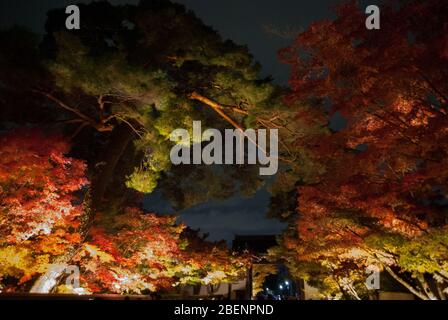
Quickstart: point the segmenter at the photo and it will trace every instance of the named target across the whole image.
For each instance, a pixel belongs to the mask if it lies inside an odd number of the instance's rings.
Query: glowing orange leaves
[[[316,113],[330,121],[333,114],[338,111],[348,124],[340,130],[314,138],[317,143],[306,146],[313,159],[324,168],[314,180],[313,185],[298,185],[298,212],[295,234],[287,236],[287,248],[296,254],[296,260],[312,263],[326,263],[334,276],[334,265],[359,265],[374,260],[402,271],[422,272],[436,266],[446,271],[443,261],[435,263],[428,254],[420,255],[418,249],[425,251],[423,242],[434,247],[433,236],[445,233],[448,171],[446,164],[448,145],[448,87],[446,82],[448,62],[444,56],[446,40],[446,3],[440,0],[407,3],[398,10],[385,6],[381,13],[385,22],[380,33],[369,32],[360,21],[361,12],[353,2],[340,8],[337,20],[319,22],[300,35],[292,46],[284,51],[285,61],[292,67],[291,94],[286,101],[313,105]],[[445,254],[446,238],[437,249]],[[415,242],[418,250],[411,252]],[[350,253],[354,251],[358,253],[355,258]]]
[[[3,207],[0,223],[0,232],[4,234],[4,239],[11,243],[17,243],[41,235],[50,235],[56,227],[65,228],[67,222],[71,221],[81,213],[79,206],[73,205],[75,198],[72,193],[87,183],[84,173],[86,168],[84,163],[78,160],[67,158],[64,154],[68,152],[69,146],[61,137],[47,136],[37,130],[18,130],[1,136],[0,153],[0,184],[2,188],[1,199]]]
[[[81,241],[81,236],[76,230],[79,224],[78,218],[83,212],[80,199],[73,194],[87,184],[85,176],[86,165],[82,161],[70,158],[66,156],[70,146],[62,137],[53,135],[45,135],[42,131],[35,129],[21,129],[0,135],[0,246],[5,258],[11,255],[0,268],[0,276],[12,276],[20,279],[19,284],[27,282],[37,273],[43,273],[54,257],[64,254],[70,248]]]
[[[181,284],[194,284],[220,281],[240,275],[245,269],[245,265],[242,259],[232,256],[224,246],[206,242],[192,233],[184,233],[185,226],[176,224],[176,218],[171,216],[160,216],[150,213],[145,213],[136,208],[126,208],[121,214],[98,215],[86,241],[73,260],[81,267],[82,281],[82,286],[90,292],[137,293],[172,290],[174,286]]]

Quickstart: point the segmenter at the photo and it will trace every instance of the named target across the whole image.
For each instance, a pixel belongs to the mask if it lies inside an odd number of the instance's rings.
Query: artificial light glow
[[[80,295],[85,295],[90,293],[85,289],[83,288],[75,288],[71,291],[73,291],[73,293]]]

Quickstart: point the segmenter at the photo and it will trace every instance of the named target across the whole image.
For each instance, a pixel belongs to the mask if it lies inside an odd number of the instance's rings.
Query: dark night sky
[[[320,0],[310,1],[288,0],[173,0],[185,5],[192,10],[207,24],[215,28],[225,38],[229,38],[240,44],[247,44],[257,60],[262,64],[265,75],[272,75],[278,82],[285,83],[288,77],[288,69],[277,61],[276,53],[278,49],[288,45],[292,39],[285,39],[265,32],[266,26],[274,26],[280,30],[299,30],[307,27],[312,21],[333,17],[333,7],[342,0]],[[39,32],[43,32],[46,13],[49,9],[66,6],[70,4],[84,2],[92,2],[88,0],[0,0],[0,27],[6,27],[15,24],[25,25]],[[140,0],[109,0],[114,4],[136,4]]]
[[[266,31],[266,26],[274,26],[276,30],[297,30],[306,29],[311,22],[334,17],[333,8],[341,0],[318,0],[310,1],[288,0],[176,0],[195,12],[205,23],[212,26],[225,38],[229,38],[240,44],[247,44],[254,56],[263,65],[263,76],[272,75],[278,83],[286,84],[288,76],[288,68],[278,62],[276,54],[277,50],[288,45],[293,40],[279,36]],[[265,218],[269,199],[268,193],[264,189],[249,199],[233,198],[223,202],[211,202],[203,204],[182,212],[180,216],[182,221],[194,228],[200,227],[204,232],[210,232],[210,239],[222,239],[231,240],[234,234],[267,234],[280,233],[285,226],[275,220],[269,220]],[[53,8],[66,6],[70,4],[91,1],[69,0],[0,0],[0,27],[4,28],[16,24],[27,26],[38,32],[42,33],[47,11]],[[160,213],[172,213],[170,206],[157,195],[153,195],[146,200],[147,208]],[[135,4],[139,0],[109,0],[115,4]],[[379,1],[369,1],[370,5]]]

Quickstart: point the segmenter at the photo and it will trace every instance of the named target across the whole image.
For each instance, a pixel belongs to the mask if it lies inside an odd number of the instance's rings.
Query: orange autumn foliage
[[[69,150],[69,145],[62,137],[54,135],[45,135],[42,131],[35,129],[19,129],[0,135],[0,247],[5,261],[0,272],[0,277],[11,275],[22,277],[22,282],[28,281],[33,274],[42,272],[55,256],[63,254],[67,248],[80,242],[81,238],[77,230],[79,223],[79,217],[83,214],[81,199],[74,194],[88,183],[85,175],[86,167],[85,162],[65,156]]]
[[[64,138],[56,135],[46,135],[38,129],[21,129],[0,135],[0,199],[1,203],[0,220],[0,291],[3,278],[16,278],[16,286],[8,287],[6,291],[24,290],[39,276],[43,277],[54,262],[79,266],[82,288],[71,288],[61,284],[57,290],[61,292],[80,293],[143,293],[172,290],[175,286],[200,283],[209,284],[236,279],[245,271],[247,261],[230,253],[223,243],[206,242],[195,233],[185,232],[185,226],[176,224],[176,217],[146,213],[135,207],[126,208],[110,213],[97,213],[91,218],[87,217],[88,203],[82,196],[82,188],[88,184],[85,174],[86,166],[82,161],[68,157],[69,145]]]

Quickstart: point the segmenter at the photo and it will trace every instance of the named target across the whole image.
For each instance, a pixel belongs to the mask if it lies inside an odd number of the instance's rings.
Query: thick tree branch
[[[446,296],[444,292],[444,290],[441,285],[440,283],[436,282],[436,286],[437,288],[438,294],[441,300],[447,300]]]
[[[196,92],[194,92],[189,95],[189,99],[198,101],[203,103],[209,106],[225,120],[232,125],[232,126],[241,131],[245,137],[247,137],[249,141],[250,141],[260,150],[267,156],[267,152],[257,144],[257,142],[253,140],[250,136],[245,135],[245,132],[243,128],[235,121],[231,118],[223,111],[223,107],[221,105],[214,101],[208,98],[203,96]]]
[[[430,300],[438,300],[437,296],[433,293],[430,287],[423,274],[419,273],[421,274],[418,274],[417,278],[421,284],[424,291]]]
[[[385,264],[383,264],[384,267],[387,272],[397,281],[405,287],[412,293],[418,297],[423,300],[429,300],[428,296],[421,292],[415,289],[414,287],[404,280],[393,271],[390,267]]]

